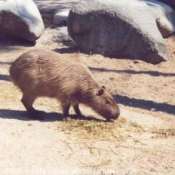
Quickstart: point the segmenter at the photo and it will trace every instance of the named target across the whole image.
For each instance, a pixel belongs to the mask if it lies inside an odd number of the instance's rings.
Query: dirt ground
[[[149,64],[138,60],[116,59],[111,59],[98,55],[94,55],[90,56],[78,53],[73,49],[49,38],[46,31],[34,46],[28,44],[24,42],[6,40],[0,42],[0,146],[0,174],[4,175],[9,174],[15,175],[56,174],[90,174],[131,175],[129,174],[138,175],[174,175],[175,171],[175,96],[175,38],[173,36],[166,40],[169,54],[169,60],[156,65]],[[67,124],[58,120],[61,113],[60,107],[56,100],[45,98],[38,99],[35,103],[35,107],[48,112],[45,120],[41,121],[31,120],[27,115],[23,106],[20,101],[21,97],[21,93],[12,83],[9,78],[9,67],[14,60],[24,52],[36,48],[53,50],[66,59],[69,57],[78,58],[88,66],[92,71],[96,80],[102,85],[105,85],[117,101],[121,110],[121,115],[119,120],[124,119],[128,122],[132,122],[132,128],[128,130],[129,125],[122,125],[120,130],[116,129],[117,134],[122,134],[126,132],[125,139],[121,141],[113,139],[94,138],[87,138],[78,136],[74,130],[70,127],[76,121],[70,121],[67,131],[62,128]],[[86,107],[82,107],[83,113],[88,116],[99,117]],[[137,133],[134,128],[139,126],[143,129]],[[83,124],[87,124],[88,120],[83,120]],[[110,136],[110,131],[105,135]],[[98,125],[97,121],[93,121]]]

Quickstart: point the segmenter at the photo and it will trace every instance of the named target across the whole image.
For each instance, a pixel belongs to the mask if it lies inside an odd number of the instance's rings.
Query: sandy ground
[[[167,40],[167,45],[169,53],[169,61],[156,65],[152,65],[139,60],[116,59],[111,59],[98,55],[94,55],[90,56],[78,53],[73,53],[74,50],[50,39],[47,31],[38,41],[34,47],[22,42],[8,40],[0,43],[0,121],[1,125],[0,130],[0,174],[4,175],[9,174],[33,175],[38,174],[111,174],[119,175],[123,174],[154,175],[166,175],[164,174],[174,175],[175,169],[175,142],[174,137],[169,136],[168,132],[165,138],[153,137],[152,130],[167,129],[175,127],[175,98],[174,100],[175,92],[175,38],[172,37]],[[109,91],[113,94],[121,109],[121,118],[125,118],[127,121],[131,121],[144,128],[144,132],[129,132],[127,139],[121,142],[113,140],[83,139],[80,137],[76,137],[74,133],[64,131],[60,129],[62,124],[59,120],[61,113],[60,107],[56,100],[44,98],[36,100],[35,107],[47,111],[48,115],[45,121],[38,121],[30,120],[27,115],[23,106],[20,101],[22,95],[9,79],[9,67],[16,58],[23,53],[34,48],[41,48],[55,51],[64,58],[71,57],[78,58],[88,66],[90,67],[96,79],[101,85],[105,85]],[[87,108],[83,106],[83,114],[98,117]],[[123,131],[128,129],[123,127]]]

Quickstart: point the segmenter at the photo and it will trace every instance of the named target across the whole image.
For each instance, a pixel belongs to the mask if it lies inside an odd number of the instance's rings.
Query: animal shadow
[[[17,46],[32,47],[36,45],[36,42],[34,41],[30,41],[20,38],[12,36],[11,37],[2,35],[0,35],[0,45],[4,46],[5,47]]]
[[[54,51],[61,54],[68,54],[77,53],[78,52],[78,48],[75,46],[71,47],[61,48],[59,50],[59,48],[52,50]]]
[[[4,75],[0,74],[0,80],[7,81],[11,81],[9,76],[8,75]]]
[[[0,118],[9,119],[15,119],[19,120],[28,121],[37,120],[41,122],[49,122],[60,121],[64,121],[64,119],[62,113],[57,113],[53,112],[49,113],[44,112],[42,116],[42,120],[41,118],[40,120],[31,118],[28,112],[26,111],[12,110],[4,109],[0,109]],[[70,118],[73,120],[80,120],[91,121],[100,122],[104,122],[104,120],[99,119],[95,118],[92,116],[84,116],[70,115]]]
[[[163,112],[175,115],[175,105],[173,105],[166,103],[161,103],[149,100],[140,99],[132,98],[125,96],[119,95],[115,95],[114,97],[119,104],[124,104],[122,105],[133,107],[149,110],[153,109],[155,111]]]

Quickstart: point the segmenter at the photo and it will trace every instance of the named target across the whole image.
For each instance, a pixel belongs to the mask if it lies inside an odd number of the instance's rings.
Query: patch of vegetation
[[[57,127],[62,131],[69,135],[74,136],[77,138],[82,139],[96,140],[103,141],[123,141],[127,139],[131,134],[135,132],[140,133],[145,131],[143,127],[138,125],[135,123],[128,121],[125,119],[121,117],[119,119],[114,122],[102,122],[83,120],[73,120],[65,122],[59,122]]]
[[[170,127],[172,128],[164,129],[153,129],[152,133],[154,134],[153,138],[164,138],[175,137],[175,127]]]

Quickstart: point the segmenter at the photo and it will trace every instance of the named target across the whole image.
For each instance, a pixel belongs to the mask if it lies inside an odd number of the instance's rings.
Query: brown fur
[[[81,115],[79,108],[80,103],[84,104],[92,108],[96,112],[108,120],[112,119],[116,119],[119,115],[119,110],[118,106],[112,96],[103,88],[99,86],[92,76],[91,72],[85,65],[81,63],[76,60],[63,58],[52,52],[40,50],[32,50],[21,55],[12,65],[10,69],[10,74],[11,78],[15,85],[19,87],[23,93],[22,102],[28,111],[32,114],[38,112],[32,106],[34,100],[38,97],[50,97],[57,98],[61,103],[63,112],[65,119],[69,114],[69,110],[70,106],[73,106],[76,114]]]

